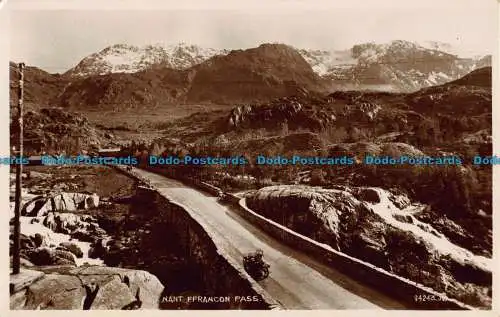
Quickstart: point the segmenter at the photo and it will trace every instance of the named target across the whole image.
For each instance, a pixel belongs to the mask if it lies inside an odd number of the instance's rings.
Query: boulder
[[[408,197],[403,195],[390,195],[389,198],[396,207],[400,209],[404,209],[410,205],[411,203]]]
[[[53,211],[73,211],[78,209],[77,207],[80,200],[74,200],[75,196],[71,194],[73,193],[67,193],[63,192],[63,193],[56,195],[51,198],[54,207]]]
[[[57,227],[57,232],[68,234],[77,229],[77,228],[81,228],[83,226],[81,221],[80,220],[80,216],[70,213],[59,213],[55,215],[55,219]]]
[[[93,234],[91,235],[102,236],[107,233],[101,229],[95,221],[97,220],[94,217],[86,215],[80,215],[69,213],[50,212],[43,220],[43,224],[50,229],[55,232],[66,234],[70,234],[85,235],[81,233],[75,233],[78,231],[84,231]],[[81,241],[91,241],[87,236],[86,240]]]
[[[33,198],[23,206],[22,214],[33,217],[44,216],[51,211],[70,211],[83,210],[98,207],[99,205],[99,196],[94,193],[90,195],[82,193],[63,192],[50,197],[38,196]]]
[[[78,277],[74,276],[58,274],[46,274],[41,280],[34,283],[28,287],[25,296],[26,300],[25,304],[20,307],[16,307],[13,309],[62,309],[69,310],[82,309],[82,303],[86,295],[85,290],[81,287],[81,283]]]
[[[30,260],[26,258],[26,254],[23,252],[21,252],[20,263],[21,267],[33,267],[34,265],[33,263],[29,261]],[[10,264],[12,267],[13,263],[13,256],[10,256]]]
[[[135,300],[135,299],[129,288],[127,284],[122,281],[121,277],[115,275],[109,282],[105,284],[100,287],[92,304],[91,309],[112,309],[118,307],[122,308]],[[123,294],[120,296],[115,296],[118,294]]]
[[[28,202],[23,206],[21,214],[27,216],[33,217],[44,216],[50,211],[52,210],[51,204],[49,199],[43,196],[38,196]]]
[[[34,250],[28,254],[29,256],[30,261],[36,265],[48,265],[55,264],[55,258],[52,250],[47,248],[40,248],[35,250]]]
[[[81,277],[84,282],[88,281],[88,277],[93,278],[91,274],[95,274],[98,277],[109,275],[119,276],[122,284],[127,285],[127,290],[131,295],[132,299],[136,300],[137,291],[140,289],[139,296],[142,303],[142,308],[148,309],[158,308],[161,295],[164,289],[164,287],[158,279],[157,277],[145,271],[139,270],[133,270],[121,268],[116,268],[100,266],[92,266],[84,270],[85,276]],[[116,286],[116,284],[112,287],[114,287],[121,292],[125,292],[125,289]],[[102,284],[98,279],[97,284]]]
[[[21,233],[20,236],[20,243],[21,249],[28,249],[35,248],[36,246],[36,244],[31,237],[29,237]]]
[[[413,219],[411,215],[395,214],[392,216],[397,220],[401,222],[408,223],[414,223]]]
[[[94,193],[86,198],[86,202],[87,208],[97,208],[99,205],[99,197],[98,195]]]
[[[75,260],[74,256],[71,252],[67,251],[53,249],[47,248],[36,248],[38,249],[31,250],[28,254],[29,259],[33,264],[42,266],[45,265],[61,265],[66,264],[71,265],[75,265]]]
[[[103,239],[102,238],[106,237],[107,234],[105,230],[99,227],[96,227],[95,229],[91,231],[94,237],[94,240],[99,238]]]
[[[43,225],[53,231],[56,232],[57,228],[57,224],[56,222],[54,213],[48,213],[42,222]]]
[[[375,189],[367,188],[361,188],[358,192],[356,196],[356,198],[361,199],[359,200],[375,203],[380,203],[380,201],[381,201],[378,193]]]
[[[86,231],[82,229],[79,229],[70,234],[72,239],[76,239],[85,242],[94,242],[96,238],[95,238],[93,234]]]
[[[83,256],[83,252],[78,245],[75,244],[70,242],[63,242],[59,245],[73,254],[78,258],[82,258]]]
[[[100,239],[93,243],[89,251],[89,258],[102,258],[106,255],[107,251],[107,248],[106,248],[102,239]]]
[[[70,251],[60,250],[55,250],[54,252],[56,257],[62,259],[75,263],[75,256]]]
[[[21,233],[20,236],[20,249],[23,250],[27,250],[31,249],[36,248],[35,242],[33,241],[32,237],[26,235]],[[13,239],[14,237],[12,233],[11,235],[10,233],[9,240],[11,247],[13,247]]]
[[[101,309],[120,310],[132,306],[142,309],[158,309],[164,287],[155,276],[145,271],[97,266],[90,266],[75,268],[64,266],[36,268],[45,273],[44,277],[29,286],[26,290],[11,295],[11,309],[49,309],[54,310]]]
[[[36,247],[39,247],[43,245],[44,239],[42,235],[38,233],[37,232],[33,238],[34,243]]]

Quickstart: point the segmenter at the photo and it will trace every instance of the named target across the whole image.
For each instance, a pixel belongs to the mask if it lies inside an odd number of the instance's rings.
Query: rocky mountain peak
[[[177,69],[185,69],[198,64],[206,60],[215,55],[222,55],[227,54],[227,50],[220,50],[200,47],[196,45],[181,43],[170,45],[166,45],[160,43],[141,46],[122,44],[117,44],[109,46],[98,52],[87,56],[74,67],[65,73],[72,77],[85,77],[95,75],[103,75],[111,73],[134,73],[156,67],[165,67]]]
[[[281,69],[288,68],[304,68],[311,67],[314,73],[332,82],[336,89],[368,89],[411,92],[426,87],[443,84],[461,77],[475,69],[491,65],[491,55],[463,59],[456,54],[457,50],[452,45],[434,41],[419,43],[403,40],[394,40],[386,43],[371,42],[358,44],[346,50],[300,49],[281,43],[265,43],[254,48],[243,50],[232,50],[207,48],[184,42],[168,45],[160,43],[141,46],[122,44],[112,45],[83,59],[79,64],[65,73],[73,77],[84,77],[114,73],[133,73],[154,68],[170,68],[180,70],[191,68],[203,63],[207,66],[224,60],[216,57],[230,56],[239,66],[258,67],[263,59],[273,59],[273,64]]]

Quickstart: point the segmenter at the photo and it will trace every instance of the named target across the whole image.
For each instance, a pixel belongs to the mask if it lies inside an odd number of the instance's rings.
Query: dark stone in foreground
[[[91,266],[75,268],[70,266],[53,266],[45,268],[41,267],[37,268],[44,276],[30,285],[25,289],[12,295],[10,299],[10,309],[66,309],[70,310],[81,309],[136,309],[142,308],[153,309],[159,308],[161,296],[164,287],[156,277],[145,271],[117,268]]]

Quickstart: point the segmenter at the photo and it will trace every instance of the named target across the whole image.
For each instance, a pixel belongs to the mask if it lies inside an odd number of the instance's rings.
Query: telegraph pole
[[[23,97],[24,89],[23,84],[25,63],[18,63],[19,75],[18,100],[18,128],[19,134],[17,147],[19,160],[16,166],[16,178],[15,201],[14,233],[13,260],[13,274],[19,274],[20,270],[20,220],[22,193],[21,194],[22,182],[22,167],[21,160],[23,153]]]

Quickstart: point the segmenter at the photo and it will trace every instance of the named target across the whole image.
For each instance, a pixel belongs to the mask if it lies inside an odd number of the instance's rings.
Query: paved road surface
[[[264,260],[270,264],[271,275],[259,283],[272,297],[288,309],[405,309],[402,304],[372,289],[365,286],[330,267],[323,264],[298,251],[294,250],[271,237],[232,211],[229,207],[219,204],[216,199],[177,181],[147,171],[135,169],[141,176],[145,177],[166,196],[188,208],[192,216],[207,230],[218,235],[225,248],[229,251],[230,255],[236,263],[241,263],[243,255],[258,248],[264,250]]]

